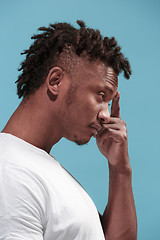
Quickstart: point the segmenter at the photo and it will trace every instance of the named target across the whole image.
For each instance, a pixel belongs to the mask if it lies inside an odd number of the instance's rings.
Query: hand
[[[120,109],[119,104],[120,92],[117,91],[117,93],[112,102],[110,122],[108,123],[104,123],[103,126],[102,130],[98,133],[97,138],[96,136],[97,145],[102,154],[108,159],[109,165],[113,167],[116,170],[120,171],[120,172],[130,168],[128,152],[128,144],[127,133],[126,124],[120,117]]]

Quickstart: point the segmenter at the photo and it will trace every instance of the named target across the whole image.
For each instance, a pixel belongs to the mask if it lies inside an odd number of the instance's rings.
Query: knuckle
[[[124,140],[127,140],[127,134],[124,134]]]
[[[127,129],[125,125],[123,125],[123,130],[126,134],[127,133]]]
[[[123,138],[125,142],[127,139],[127,133],[126,130],[123,134]]]
[[[121,123],[125,126],[126,126],[126,122],[123,120],[121,120]]]
[[[124,131],[122,130],[120,135],[121,137],[122,142],[125,142],[127,139],[127,131],[125,129]]]

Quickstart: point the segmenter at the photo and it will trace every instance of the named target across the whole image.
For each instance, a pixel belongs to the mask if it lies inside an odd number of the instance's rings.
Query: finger
[[[111,111],[111,117],[115,117],[120,118],[120,104],[119,106],[120,93],[118,90],[112,102]]]
[[[107,124],[103,125],[103,129],[105,130],[106,129],[112,129],[119,130],[123,127],[122,126],[121,124],[117,124],[111,123],[113,124]]]
[[[111,117],[111,118],[110,122],[106,123],[104,123],[102,124],[102,128],[99,132],[100,135],[105,129],[111,129],[109,128],[117,130],[122,130],[126,129],[126,123],[120,118]]]
[[[110,138],[112,138],[115,142],[120,143],[124,142],[126,140],[127,136],[124,132],[121,132],[121,135],[120,132],[114,129],[105,129],[103,133],[99,136],[97,136],[97,141],[99,145],[100,143],[100,145],[104,143],[104,142]]]
[[[116,117],[110,117],[110,121],[107,123],[102,123],[102,126],[109,125],[115,123],[123,123],[125,122],[121,119]]]

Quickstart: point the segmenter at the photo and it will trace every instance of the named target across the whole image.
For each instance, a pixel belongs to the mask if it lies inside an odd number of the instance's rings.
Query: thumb
[[[118,90],[117,92],[113,100],[112,99],[111,113],[111,117],[115,117],[120,118],[120,104],[119,106],[120,93]]]

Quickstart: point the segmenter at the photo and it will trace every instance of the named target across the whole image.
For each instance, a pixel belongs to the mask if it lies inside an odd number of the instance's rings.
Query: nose
[[[105,104],[105,108],[101,110],[100,111],[98,114],[98,119],[100,122],[101,123],[106,123],[110,122],[110,115],[109,110],[107,105],[107,108]]]

